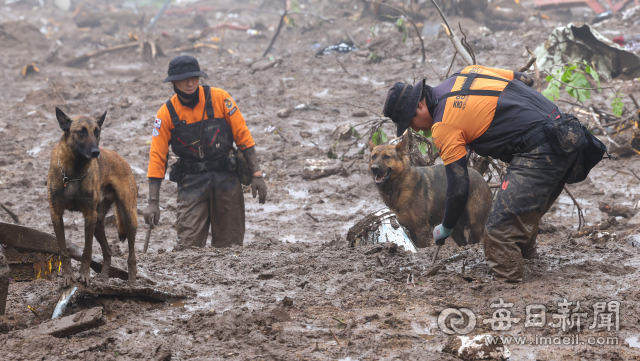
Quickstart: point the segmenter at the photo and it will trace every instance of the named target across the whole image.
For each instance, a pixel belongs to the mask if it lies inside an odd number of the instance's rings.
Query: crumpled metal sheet
[[[410,233],[397,222],[396,216],[389,208],[383,208],[369,215],[360,221],[348,231],[347,239],[352,247],[356,246],[369,245],[388,242],[394,243],[404,247],[405,251],[409,251],[413,253],[417,252],[416,247],[408,235]]]
[[[609,80],[623,74],[632,77],[640,77],[640,58],[634,54],[625,50],[617,44],[602,35],[587,24],[579,23],[570,23],[565,26],[556,28],[550,35],[546,42],[535,49],[535,54],[538,60],[538,68],[550,72],[560,69],[565,62],[561,59],[563,54],[572,61],[579,61],[586,60],[589,64],[593,64],[600,75]]]

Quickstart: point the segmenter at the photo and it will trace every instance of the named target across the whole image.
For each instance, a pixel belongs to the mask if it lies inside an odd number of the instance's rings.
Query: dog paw
[[[62,279],[62,288],[66,288],[72,285],[74,281],[72,275],[68,274],[66,275],[64,275]]]
[[[90,281],[90,277],[89,272],[85,272],[87,273],[80,273],[79,280],[79,282],[83,284],[88,286]]]

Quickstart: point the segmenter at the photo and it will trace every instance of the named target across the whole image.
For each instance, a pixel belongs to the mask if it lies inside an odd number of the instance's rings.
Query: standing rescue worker
[[[402,135],[408,127],[418,130],[432,130],[433,140],[445,165],[448,185],[444,220],[434,230],[435,243],[440,246],[451,233],[466,205],[469,193],[467,146],[480,155],[502,160],[510,164],[487,221],[484,238],[485,259],[498,280],[509,282],[523,282],[523,258],[535,257],[539,221],[555,201],[567,183],[575,183],[585,179],[590,169],[601,160],[606,148],[582,126],[574,116],[562,113],[555,104],[531,88],[534,80],[522,73],[474,65],[463,69],[432,89],[424,80],[414,86],[398,82],[388,92],[383,112],[397,124],[397,136]]]
[[[153,133],[148,170],[149,186],[148,206],[144,213],[145,222],[157,224],[160,218],[159,199],[159,190],[166,171],[169,146],[178,157],[178,162],[171,167],[170,180],[178,183],[177,216],[177,236],[178,242],[175,251],[192,246],[205,247],[210,228],[212,235],[212,247],[225,247],[243,244],[245,228],[245,213],[243,193],[236,167],[236,157],[244,156],[253,176],[251,183],[254,199],[259,193],[259,203],[265,203],[267,191],[251,134],[239,109],[228,93],[222,89],[199,85],[199,77],[209,77],[201,71],[197,60],[193,56],[182,55],[170,60],[166,82],[171,81],[176,94],[161,107],[156,116]],[[243,154],[236,153],[233,142]]]

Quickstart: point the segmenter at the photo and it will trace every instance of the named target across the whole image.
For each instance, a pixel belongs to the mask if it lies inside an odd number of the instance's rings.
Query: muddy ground
[[[161,189],[162,218],[153,232],[148,254],[141,253],[146,227],[140,216],[137,244],[139,267],[159,281],[161,287],[187,289],[194,297],[168,304],[135,298],[104,297],[76,299],[66,314],[99,305],[106,309],[106,325],[68,338],[16,336],[12,331],[29,328],[49,319],[59,292],[59,278],[11,283],[6,316],[0,317],[0,358],[9,360],[106,359],[186,359],[453,360],[458,358],[442,351],[454,338],[438,328],[437,317],[446,308],[467,308],[478,316],[476,329],[466,336],[489,332],[495,336],[528,336],[524,345],[508,345],[512,360],[626,360],[639,358],[640,254],[626,239],[640,224],[640,219],[618,217],[606,231],[613,235],[573,237],[579,221],[571,199],[564,194],[542,221],[538,259],[526,261],[523,285],[502,284],[490,278],[481,246],[471,246],[435,276],[427,275],[432,249],[423,249],[414,254],[384,246],[348,247],[345,238],[348,229],[367,214],[383,207],[367,169],[367,152],[361,155],[371,125],[377,123],[386,91],[396,81],[411,82],[423,76],[434,85],[446,75],[454,51],[444,34],[424,36],[430,65],[421,61],[419,39],[411,31],[405,45],[394,23],[375,21],[358,1],[299,1],[301,11],[323,16],[293,14],[294,26],[285,26],[267,57],[261,57],[278,24],[280,2],[235,1],[232,6],[219,1],[187,2],[172,5],[173,13],[163,16],[147,34],[141,30],[158,8],[116,1],[87,3],[73,16],[78,0],[65,12],[50,1],[24,0],[0,4],[0,199],[27,226],[52,233],[45,185],[50,153],[61,132],[53,114],[58,105],[70,115],[98,115],[108,110],[100,146],[118,151],[132,167],[139,189],[139,210],[145,209],[148,192],[146,171],[154,114],[173,93],[170,85],[162,84],[173,49],[193,44],[190,39],[206,26],[233,23],[260,30],[259,35],[235,30],[213,30],[197,42],[221,46],[185,52],[196,56],[209,76],[205,83],[226,89],[237,102],[256,141],[270,193],[264,206],[246,192],[247,226],[244,248],[172,250],[175,243],[176,186],[167,179]],[[595,16],[588,8],[545,12],[549,19],[531,16],[534,6],[525,1],[514,9],[526,19],[513,24],[511,30],[493,31],[471,19],[449,16],[450,23],[462,22],[480,64],[516,70],[527,61],[524,43],[536,48],[554,27]],[[610,218],[599,210],[599,202],[632,207],[640,201],[640,186],[629,170],[640,174],[640,157],[634,156],[599,163],[586,182],[568,186],[583,209],[589,226]],[[540,328],[524,327],[527,304],[546,305],[548,322],[555,322],[562,299],[572,302],[571,313],[587,312],[588,327],[593,325],[595,302],[620,301],[619,330],[598,328],[565,331],[548,325]],[[364,139],[339,140],[333,152],[344,157],[343,172],[316,180],[302,179],[305,159],[323,159],[335,143],[334,129],[341,124],[352,124]],[[97,56],[75,66],[64,65],[68,60],[88,52],[131,41],[131,36],[155,41],[167,55],[144,61],[138,47]],[[508,331],[493,331],[490,319],[500,298],[513,305],[511,316],[522,319]],[[67,239],[82,246],[83,219],[78,213],[65,215]],[[352,36],[360,51],[316,57],[318,50]],[[609,38],[639,29],[614,17],[596,28]],[[578,345],[536,345],[538,337],[577,336]],[[107,230],[114,255],[126,258],[126,246],[118,242],[114,227]],[[613,80],[621,92],[637,94],[640,87],[634,79]],[[423,5],[421,25],[438,24],[432,7]],[[440,254],[444,259],[464,251],[449,241]],[[286,118],[275,116],[280,109],[306,104]],[[22,76],[22,66],[35,62],[39,72]],[[592,103],[606,109],[608,94],[596,96]],[[629,115],[636,108],[626,96],[623,100]],[[195,13],[176,11],[195,6],[205,7]],[[393,125],[382,125],[388,135],[395,134]],[[0,221],[11,222],[9,215],[0,212]],[[570,104],[559,102],[562,110],[569,111]],[[452,68],[463,67],[459,59]]]

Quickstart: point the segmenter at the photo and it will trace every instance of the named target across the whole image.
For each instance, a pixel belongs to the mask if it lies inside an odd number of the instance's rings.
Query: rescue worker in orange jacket
[[[486,261],[498,280],[510,282],[523,282],[523,259],[536,256],[536,241],[540,219],[555,201],[567,183],[575,183],[585,179],[590,169],[601,160],[607,148],[586,130],[574,116],[562,113],[555,104],[531,88],[533,80],[523,73],[474,65],[460,70],[435,88],[427,85],[424,79],[414,86],[398,82],[388,92],[383,112],[397,124],[397,135],[401,136],[408,127],[418,130],[431,130],[433,140],[445,165],[448,185],[444,219],[434,230],[435,244],[441,246],[449,235],[465,209],[469,194],[467,146],[481,156],[489,156],[510,163],[487,220],[484,243]]]
[[[145,222],[157,224],[160,218],[159,191],[166,172],[169,146],[179,158],[170,171],[170,180],[176,182],[178,187],[177,214],[177,251],[191,246],[205,247],[210,228],[212,235],[212,247],[224,247],[243,244],[245,225],[244,197],[236,168],[236,150],[233,146],[234,142],[243,154],[253,175],[251,184],[254,199],[259,194],[259,203],[265,203],[267,191],[255,149],[255,143],[240,111],[231,96],[222,89],[199,85],[199,77],[208,77],[200,68],[196,58],[186,55],[181,55],[171,60],[165,82],[171,81],[176,94],[163,105],[157,113],[154,125],[148,170],[149,188],[148,206],[144,213]]]

